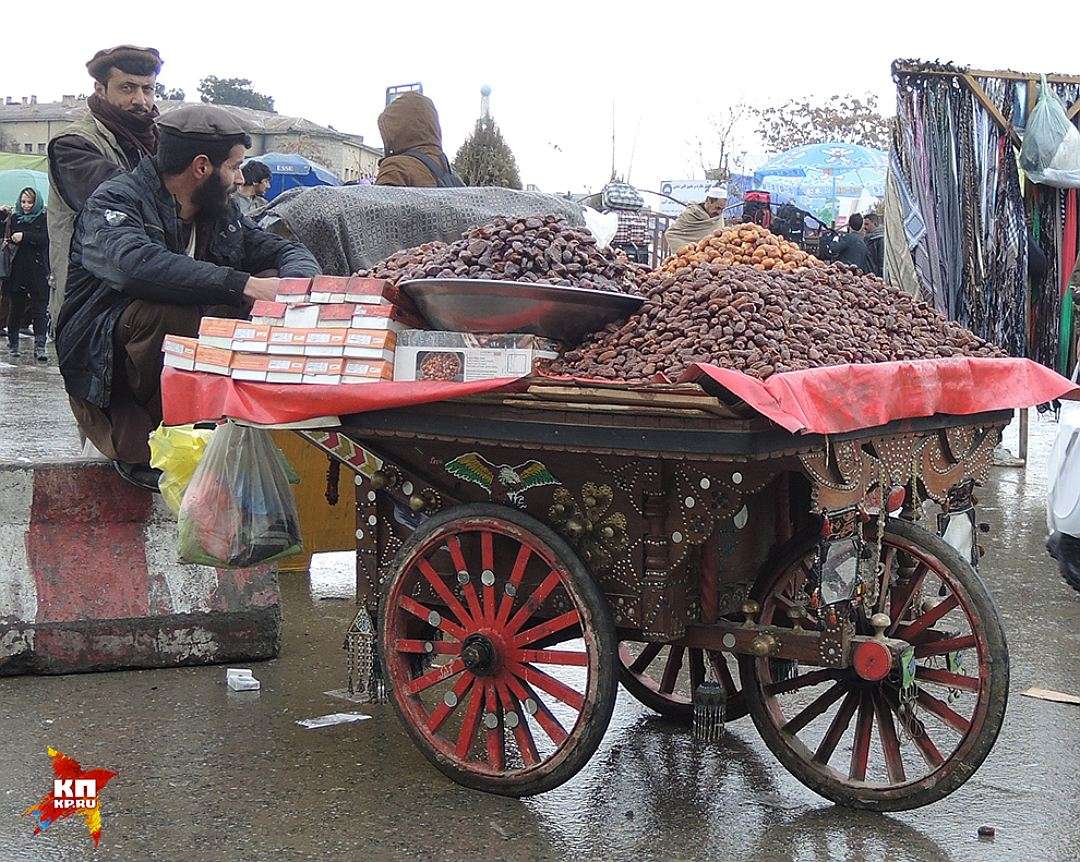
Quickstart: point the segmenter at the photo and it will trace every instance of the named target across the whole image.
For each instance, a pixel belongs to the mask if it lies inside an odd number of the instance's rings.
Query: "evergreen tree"
[[[274,113],[274,98],[253,90],[250,79],[235,78],[221,79],[214,76],[207,76],[200,81],[198,89],[201,96],[201,101],[205,103],[243,107]]]
[[[455,171],[467,186],[499,186],[520,190],[522,185],[515,157],[492,118],[483,115],[477,122],[474,131],[457,152],[453,165]]]

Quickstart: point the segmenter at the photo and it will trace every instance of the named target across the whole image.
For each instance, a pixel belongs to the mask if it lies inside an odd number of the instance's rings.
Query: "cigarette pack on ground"
[[[285,303],[274,302],[259,300],[254,303],[251,312],[251,322],[274,326],[286,325],[285,320],[286,310],[290,307]]]
[[[385,280],[355,276],[349,279],[345,298],[346,302],[365,304],[382,304],[388,302],[396,302],[400,295],[398,289]]]
[[[410,328],[419,328],[424,324],[399,306],[388,303],[379,304],[356,304],[352,327],[359,329],[389,329],[398,333]]]
[[[266,382],[273,383],[302,383],[305,361],[302,357],[280,356],[267,356],[267,365]]]
[[[229,376],[233,355],[233,350],[209,346],[199,343],[196,352],[194,370]]]
[[[253,353],[266,353],[268,349],[268,342],[271,329],[269,325],[247,321],[237,321],[232,338],[232,350]]]
[[[308,334],[311,330],[307,328],[279,327],[271,327],[268,342],[268,353],[282,355],[293,355],[302,356]]]
[[[341,358],[310,358],[305,361],[303,377],[303,384],[338,384],[342,382],[342,376],[345,360]]]
[[[171,335],[166,335],[162,345],[165,366],[190,371],[195,370],[195,362],[198,339]]]
[[[344,353],[347,330],[342,328],[336,329],[321,328],[308,330],[304,350],[305,356],[324,357],[341,357]]]
[[[200,345],[208,347],[216,347],[226,349],[231,349],[235,329],[238,322],[236,319],[228,318],[203,317],[200,322],[198,341]]]
[[[397,336],[395,332],[388,330],[372,330],[348,329],[344,349],[344,357],[349,358],[379,359],[392,362]]]
[[[309,302],[309,298],[312,278],[284,278],[280,280],[275,300],[280,303],[291,304]]]
[[[342,303],[346,301],[347,286],[351,279],[347,277],[317,276],[312,281],[310,293],[310,303]]]
[[[421,380],[439,380],[460,382],[530,375],[538,360],[558,358],[559,345],[551,340],[528,334],[486,335],[418,330],[406,330],[398,335],[393,378],[400,381]]]
[[[352,359],[345,359],[341,382],[350,384],[378,382],[393,379],[393,364],[387,361]]]
[[[264,354],[248,354],[234,353],[230,368],[230,376],[234,379],[261,382],[266,381],[271,357]]]

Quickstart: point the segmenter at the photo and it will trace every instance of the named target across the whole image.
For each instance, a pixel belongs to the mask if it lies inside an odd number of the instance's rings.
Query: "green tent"
[[[34,187],[43,198],[44,203],[48,202],[49,188],[48,177],[45,172],[34,170],[16,169],[14,170],[0,170],[0,206],[12,207],[17,201],[20,192],[27,187]]]
[[[0,171],[14,170],[18,169],[47,172],[47,155],[21,154],[0,152]]]

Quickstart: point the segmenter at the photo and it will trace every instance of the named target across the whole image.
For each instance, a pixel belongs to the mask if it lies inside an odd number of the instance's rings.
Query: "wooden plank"
[[[944,69],[929,69],[914,65],[898,64],[894,67],[897,73],[914,76],[941,77],[960,77],[966,74],[976,77],[987,78],[993,78],[1017,81],[1031,81],[1038,82],[1041,78],[1041,74],[1016,72],[1009,70],[989,70],[958,67],[952,70]],[[1080,84],[1080,76],[1071,75],[1049,74],[1046,79],[1051,83],[1061,83]]]
[[[1066,111],[1067,117],[1071,120],[1075,118],[1078,113],[1080,113],[1080,99],[1079,99],[1071,105]]]
[[[1001,128],[1008,134],[1010,139],[1015,146],[1020,146],[1020,139],[1012,125],[1004,116],[996,105],[991,101],[982,87],[970,72],[961,76],[963,81],[982,106],[986,109]]]

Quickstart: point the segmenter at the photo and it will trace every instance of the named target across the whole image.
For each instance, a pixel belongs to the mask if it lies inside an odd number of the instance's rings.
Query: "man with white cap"
[[[673,254],[683,247],[703,239],[715,230],[724,226],[723,213],[727,203],[727,192],[723,186],[716,185],[709,189],[704,202],[700,204],[690,204],[668,229],[665,234],[665,240],[669,253]]]

